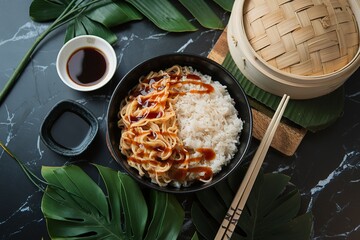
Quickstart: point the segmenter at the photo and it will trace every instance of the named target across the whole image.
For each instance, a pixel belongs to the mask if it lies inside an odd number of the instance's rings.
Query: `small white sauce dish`
[[[92,35],[81,35],[70,40],[63,45],[58,54],[56,62],[57,73],[61,79],[66,85],[75,90],[82,91],[92,91],[98,89],[102,87],[110,81],[114,74],[116,69],[117,63],[117,58],[115,52],[113,48],[107,41],[102,38]],[[99,80],[92,83],[82,84],[77,81],[75,81],[69,76],[68,63],[71,57],[78,51],[87,48],[94,49],[102,54],[105,59],[106,63],[106,69],[103,75]]]

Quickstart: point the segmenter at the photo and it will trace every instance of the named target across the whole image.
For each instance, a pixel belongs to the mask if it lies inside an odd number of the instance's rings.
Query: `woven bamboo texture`
[[[359,47],[359,28],[351,8],[346,0],[245,0],[243,15],[245,32],[250,43],[253,48],[261,58],[274,67],[286,72],[299,75],[316,76],[334,72],[340,69],[350,62],[356,54]]]

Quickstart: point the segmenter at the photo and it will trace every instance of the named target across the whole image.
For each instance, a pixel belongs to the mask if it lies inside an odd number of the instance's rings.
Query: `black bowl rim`
[[[248,98],[240,84],[230,72],[220,64],[211,59],[198,55],[191,54],[187,53],[169,53],[167,54],[159,55],[145,60],[141,62],[136,65],[124,75],[115,88],[111,96],[108,107],[107,111],[106,136],[106,140],[108,148],[112,156],[117,163],[121,166],[123,170],[139,183],[152,189],[158,190],[163,192],[180,194],[185,193],[191,193],[203,190],[216,184],[224,179],[232,172],[243,162],[247,152],[249,150],[252,137],[253,118],[251,108],[249,103]],[[235,165],[231,168],[219,178],[203,184],[195,186],[191,185],[188,187],[174,188],[176,187],[169,188],[168,186],[162,187],[156,184],[151,182],[149,179],[142,177],[137,173],[128,170],[129,166],[127,165],[127,161],[116,154],[110,140],[109,131],[109,114],[111,110],[111,104],[116,96],[115,96],[122,84],[125,79],[134,71],[142,66],[154,61],[165,58],[169,58],[170,57],[187,57],[201,60],[213,65],[226,74],[237,85],[238,89],[244,97],[245,103],[249,117],[248,123],[249,127],[249,136],[246,140],[246,142],[241,142],[244,146],[244,152],[240,155],[236,161]],[[224,170],[222,169],[220,172]]]
[[[50,149],[58,154],[65,156],[71,157],[80,155],[87,149],[94,139],[98,131],[99,126],[96,117],[84,106],[72,100],[62,100],[53,106],[52,108],[45,117],[40,129],[40,135],[41,139],[46,146]],[[76,147],[72,148],[66,148],[59,144],[52,138],[51,133],[51,128],[57,119],[65,112],[72,112],[80,117],[89,124],[90,128],[88,133],[85,137],[81,144]]]

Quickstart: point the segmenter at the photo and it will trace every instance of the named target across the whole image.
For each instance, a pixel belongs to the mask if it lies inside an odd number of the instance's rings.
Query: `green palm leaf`
[[[149,229],[145,238],[145,240],[162,239],[176,239],[180,230],[171,226],[173,225],[178,226],[182,226],[184,217],[184,212],[180,205],[168,204],[172,202],[177,202],[176,198],[172,195],[168,194],[160,194],[153,190],[150,194],[151,196],[150,203],[150,207],[152,214]],[[171,219],[171,221],[168,220]]]
[[[80,13],[79,17],[86,16],[108,28],[125,23],[130,21],[142,19],[143,14],[158,27],[166,31],[175,32],[193,31],[197,30],[184,16],[179,8],[179,11],[172,3],[167,0],[150,0],[146,1],[138,0],[128,0],[124,1],[114,0],[104,0],[93,4]],[[72,1],[66,0],[34,0],[30,7],[30,15],[33,20],[41,22],[54,20],[61,15],[61,14]],[[223,24],[213,11],[204,0],[197,0],[193,1],[183,0],[179,0],[198,21],[202,25],[207,28],[214,29],[223,29]],[[217,0],[216,2],[225,9],[230,10],[234,0]],[[90,1],[83,1],[79,0],[74,4],[86,4]],[[83,34],[75,28],[75,34]],[[86,30],[92,34],[94,29]],[[71,37],[71,34],[66,35]]]
[[[106,196],[98,185],[83,171],[79,167],[71,165],[63,167],[42,167],[42,176],[47,180],[48,184],[43,197],[41,208],[46,220],[49,234],[52,239],[156,239],[152,236],[166,236],[166,239],[176,239],[180,231],[184,217],[184,213],[181,207],[174,197],[167,194],[155,191],[151,191],[149,195],[149,207],[147,201],[138,185],[129,176],[106,167],[95,165],[104,183],[106,190]]]
[[[55,19],[65,10],[69,3],[69,1],[61,0],[52,1],[38,0],[34,0],[31,4],[30,6],[29,13],[33,21],[41,22],[50,21]]]
[[[131,21],[143,19],[143,15],[133,7],[129,4],[123,1],[111,1],[106,4],[102,3],[102,5],[91,8],[92,9],[85,14],[92,19],[101,23],[105,26],[109,28]]]
[[[230,12],[232,9],[233,4],[235,0],[212,0],[215,2],[225,10]]]
[[[298,216],[300,207],[301,199],[299,192],[293,185],[289,185],[290,177],[282,174],[274,173],[265,174],[260,172],[245,206],[232,239],[251,240],[255,239],[264,240],[283,240],[293,239],[302,240],[309,239],[312,228],[312,214],[308,213]],[[245,174],[246,168],[242,167],[230,176],[227,182],[224,181],[218,184],[213,188],[199,192],[197,195],[198,200],[194,202],[191,211],[192,218],[198,232],[207,239],[213,239],[220,225]]]
[[[93,20],[87,16],[79,16],[79,17],[69,24],[66,33],[65,38],[65,42],[77,36],[82,35],[95,35],[107,40],[110,44],[114,44],[117,40],[117,36],[105,26],[99,22]]]
[[[94,3],[83,10],[77,11],[65,18],[64,23],[68,18],[70,21],[65,36],[65,42],[76,36],[87,34],[95,35],[106,39],[109,43],[114,44],[117,39],[116,35],[108,28],[131,21],[142,19],[142,15],[130,5],[124,2],[119,2],[121,1],[114,2],[110,0],[105,0]],[[30,7],[30,16],[35,21],[48,21],[53,20],[59,17],[69,5],[71,1],[63,0],[34,0]],[[86,5],[88,1],[78,1],[72,4],[79,6]]]
[[[188,10],[198,21],[201,25],[207,28],[212,28],[221,29],[225,28],[222,22],[218,17],[211,9],[204,0],[179,0],[180,3],[185,6]]]
[[[86,15],[96,21],[100,22],[106,26],[111,27],[128,22],[129,21],[142,19],[142,15],[135,9],[130,5],[122,1],[102,0],[91,5],[84,11],[83,11],[81,15]],[[61,14],[72,1],[66,0],[33,0],[32,4],[31,2],[29,13],[31,18],[35,21],[39,22],[50,21],[55,19],[61,15]],[[81,0],[80,0],[76,2],[84,4],[90,2]]]
[[[164,30],[172,32],[194,31],[197,30],[180,12],[177,8],[176,8],[167,0],[149,0],[145,1],[141,0],[125,0],[131,4],[143,14],[150,20],[158,27]]]

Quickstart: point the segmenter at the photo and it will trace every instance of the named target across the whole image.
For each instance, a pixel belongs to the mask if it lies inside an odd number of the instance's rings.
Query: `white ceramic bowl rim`
[[[57,56],[56,64],[57,72],[61,80],[68,86],[73,89],[80,91],[92,91],[100,88],[110,81],[114,74],[116,69],[117,62],[117,58],[114,50],[112,46],[105,40],[97,36],[91,35],[81,35],[70,40],[63,45],[59,52]],[[81,85],[76,83],[69,78],[66,67],[68,60],[72,53],[79,49],[84,47],[92,47],[100,50],[104,55],[106,59],[107,63],[107,71],[101,81],[95,84],[89,85]]]

